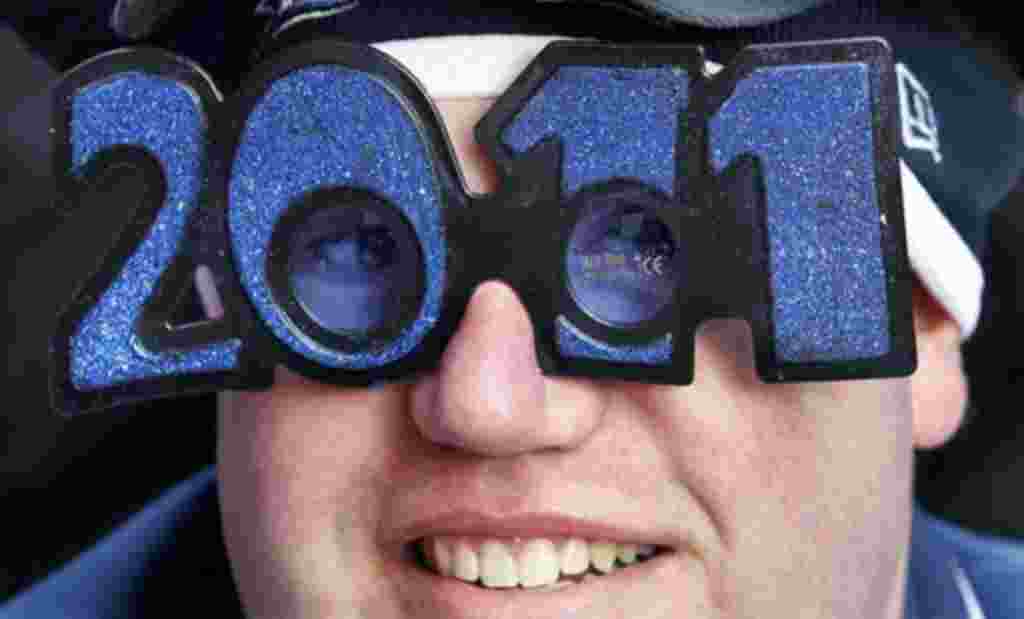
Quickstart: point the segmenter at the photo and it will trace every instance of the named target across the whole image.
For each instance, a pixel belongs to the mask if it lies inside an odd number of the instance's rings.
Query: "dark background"
[[[67,420],[52,413],[47,401],[46,346],[55,313],[81,275],[80,257],[100,251],[114,222],[92,217],[88,226],[62,227],[48,206],[52,193],[47,145],[38,143],[49,121],[49,87],[58,74],[46,62],[31,55],[24,42],[0,22],[0,206],[0,281],[6,290],[6,318],[2,327],[7,345],[6,371],[2,377],[3,412],[0,416],[0,503],[6,526],[0,527],[0,602],[26,587],[86,549],[176,482],[215,461],[214,396],[181,398]],[[1024,422],[1021,417],[1023,363],[1016,351],[1024,350],[1024,296],[1018,284],[1024,272],[1024,190],[1023,186],[992,214],[989,241],[984,260],[987,282],[978,334],[964,347],[972,403],[967,421],[953,440],[940,450],[918,453],[916,492],[923,505],[934,513],[974,530],[1024,539],[1024,502],[1020,490],[1024,481]],[[958,24],[976,42],[1006,56],[1019,81],[1024,48],[1016,36],[1019,20],[1009,7],[980,14],[967,2],[956,2]]]

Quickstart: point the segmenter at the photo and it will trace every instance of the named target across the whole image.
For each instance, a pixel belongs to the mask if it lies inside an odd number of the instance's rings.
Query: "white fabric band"
[[[498,97],[542,50],[551,41],[572,39],[562,37],[511,35],[479,35],[475,36],[452,36],[393,41],[374,44],[376,48],[391,56],[408,69],[431,98]],[[901,175],[909,262],[922,284],[959,325],[962,342],[973,334],[980,316],[984,274],[980,264],[972,252],[907,165],[901,160]],[[708,72],[714,74],[721,67],[708,62]]]

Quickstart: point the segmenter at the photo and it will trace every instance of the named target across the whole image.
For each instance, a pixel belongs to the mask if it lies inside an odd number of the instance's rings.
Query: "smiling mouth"
[[[512,539],[448,537],[444,538],[420,538],[406,544],[403,550],[403,559],[420,569],[437,577],[459,581],[483,589],[521,589],[550,591],[585,583],[625,570],[629,571],[662,555],[675,553],[670,547],[652,545],[620,544],[604,541],[590,541],[579,539]]]

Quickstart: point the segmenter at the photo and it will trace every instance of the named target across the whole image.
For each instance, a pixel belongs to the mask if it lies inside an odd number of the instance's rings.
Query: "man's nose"
[[[513,289],[501,281],[489,280],[479,285],[472,296],[463,318],[448,344],[437,371],[416,382],[412,396],[412,413],[416,424],[424,436],[435,443],[492,456],[503,456],[547,448],[572,448],[584,440],[597,426],[606,404],[606,394],[591,381],[543,375],[537,362],[533,331],[529,315]]]

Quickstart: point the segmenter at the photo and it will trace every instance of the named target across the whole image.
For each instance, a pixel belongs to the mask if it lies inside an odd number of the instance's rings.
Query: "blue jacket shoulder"
[[[907,589],[907,619],[1018,619],[1024,616],[1024,542],[975,533],[929,514],[919,505],[914,507]]]

